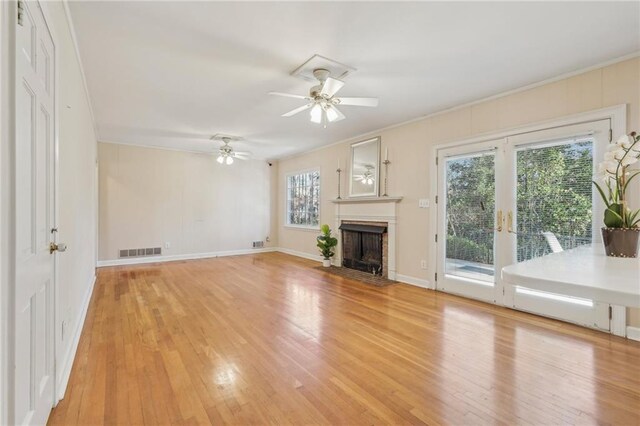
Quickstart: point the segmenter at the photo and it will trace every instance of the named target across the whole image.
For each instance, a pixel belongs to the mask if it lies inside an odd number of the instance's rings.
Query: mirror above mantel
[[[351,144],[351,158],[349,180],[349,197],[378,197],[379,193],[380,167],[380,138],[376,137]]]

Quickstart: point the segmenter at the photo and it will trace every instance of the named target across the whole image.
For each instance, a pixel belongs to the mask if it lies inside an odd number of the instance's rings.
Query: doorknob
[[[51,242],[49,247],[50,251],[50,254],[52,254],[56,251],[61,252],[65,252],[67,248],[67,245],[64,243],[55,243]]]

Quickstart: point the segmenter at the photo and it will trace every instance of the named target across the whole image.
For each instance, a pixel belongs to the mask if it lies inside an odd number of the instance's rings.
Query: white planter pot
[[[322,262],[324,267],[330,267],[331,265],[331,259],[323,259],[323,261]]]

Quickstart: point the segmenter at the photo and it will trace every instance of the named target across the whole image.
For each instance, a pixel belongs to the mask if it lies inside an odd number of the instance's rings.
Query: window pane
[[[576,142],[572,140],[552,146],[525,148],[517,152],[517,256],[518,262],[541,256],[556,251],[569,249],[592,242],[592,204],[593,144],[592,140]]]
[[[494,281],[494,250],[495,186],[495,158],[493,154],[475,155],[447,160],[446,165],[446,216],[447,224],[445,273],[472,279],[492,285]]]
[[[287,216],[288,224],[311,226],[315,226],[319,223],[318,212],[319,212],[320,176],[318,171],[295,174],[287,177]]]

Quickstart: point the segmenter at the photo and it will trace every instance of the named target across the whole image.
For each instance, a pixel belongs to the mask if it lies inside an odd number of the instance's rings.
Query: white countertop
[[[516,285],[561,294],[590,299],[601,302],[630,307],[640,307],[640,259],[620,258],[609,257],[605,255],[604,250],[601,244],[596,244],[551,254],[502,268],[502,277],[507,284]]]

